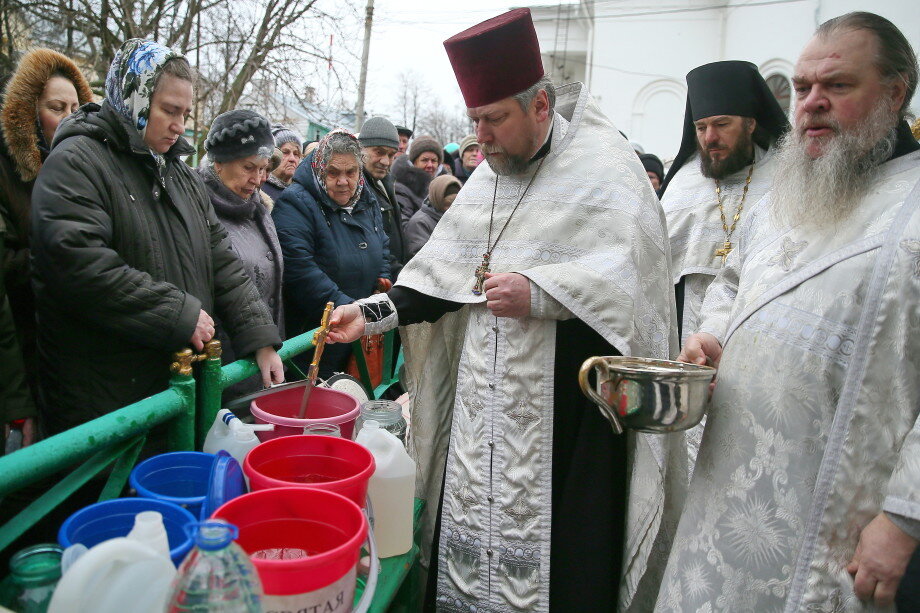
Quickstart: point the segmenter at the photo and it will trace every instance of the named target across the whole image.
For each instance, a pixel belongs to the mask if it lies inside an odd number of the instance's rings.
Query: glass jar
[[[381,428],[393,433],[405,446],[406,440],[407,424],[402,414],[402,405],[394,401],[380,400],[373,400],[363,404],[355,425],[353,438],[356,438],[365,422],[371,420],[376,420]]]
[[[61,576],[61,562],[63,551],[61,547],[55,544],[39,544],[24,549],[14,554],[10,560],[10,574],[3,586],[2,604],[12,610],[22,613],[44,613],[47,609],[57,584]]]
[[[317,435],[338,437],[342,437],[340,428],[337,424],[325,423],[311,423],[304,427],[304,435]]]

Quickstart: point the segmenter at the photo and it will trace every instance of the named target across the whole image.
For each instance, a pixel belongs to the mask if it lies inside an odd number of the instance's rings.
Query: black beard
[[[753,144],[751,135],[745,133],[740,137],[738,142],[725,159],[721,160],[714,160],[706,150],[697,143],[697,148],[699,153],[701,173],[708,178],[719,180],[736,173],[751,164],[753,157]]]

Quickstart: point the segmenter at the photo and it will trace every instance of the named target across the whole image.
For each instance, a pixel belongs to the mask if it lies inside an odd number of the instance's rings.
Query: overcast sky
[[[373,29],[371,42],[366,103],[367,117],[376,114],[389,114],[396,119],[397,95],[395,86],[402,71],[413,70],[421,77],[422,81],[448,108],[463,108],[461,95],[442,44],[445,39],[473,25],[508,10],[513,4],[497,0],[459,0],[453,3],[440,0],[375,0]],[[357,53],[360,57],[360,44]]]

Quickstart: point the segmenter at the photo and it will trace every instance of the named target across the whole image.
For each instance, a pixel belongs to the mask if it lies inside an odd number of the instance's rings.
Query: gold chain
[[[751,167],[744,186],[741,200],[734,215],[731,227],[728,226],[723,207],[721,195],[721,188],[719,180],[715,181],[716,187],[717,201],[724,232],[726,236],[726,243],[730,242],[737,223],[740,218],[741,214],[752,177],[754,165],[752,162]]]

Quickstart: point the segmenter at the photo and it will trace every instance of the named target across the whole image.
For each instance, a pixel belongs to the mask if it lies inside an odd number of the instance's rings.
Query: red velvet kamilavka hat
[[[519,93],[534,85],[544,74],[538,41],[529,8],[519,8],[485,21],[449,38],[443,43],[452,66],[467,107],[473,108],[490,104]]]

